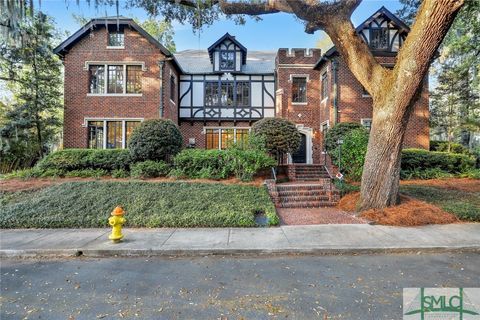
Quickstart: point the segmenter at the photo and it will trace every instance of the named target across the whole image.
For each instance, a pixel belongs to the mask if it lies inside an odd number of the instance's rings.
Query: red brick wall
[[[363,96],[361,85],[350,71],[342,59],[338,57],[338,88],[339,92],[338,103],[338,122],[360,122],[362,118],[372,119],[372,98]],[[408,123],[404,143],[405,147],[423,148],[428,150],[429,146],[429,124],[428,91],[428,84],[426,80],[422,94],[416,105]],[[332,90],[327,104],[321,104],[321,121],[326,120],[329,113],[330,126],[334,126],[333,94]],[[391,65],[395,63],[395,57],[376,57],[382,64]],[[321,69],[327,68],[331,71],[331,62],[326,62]],[[330,84],[334,83],[332,78]]]
[[[64,148],[87,148],[87,129],[84,125],[84,118],[143,118],[147,119],[159,117],[160,98],[159,61],[165,58],[158,48],[134,30],[125,27],[125,49],[107,49],[107,33],[105,28],[100,28],[87,35],[71,48],[64,58],[65,76],[64,142]],[[138,61],[145,63],[146,71],[143,72],[142,87],[143,94],[139,97],[117,96],[87,96],[88,90],[89,74],[85,67],[85,61],[107,61],[111,62]],[[176,121],[176,109],[170,105],[168,88],[169,77],[165,76],[165,86],[166,114]],[[166,76],[172,68],[171,62],[166,62]]]
[[[313,163],[321,163],[321,147],[319,127],[320,119],[320,88],[319,83],[320,72],[313,69],[313,65],[319,60],[321,53],[320,49],[312,49],[310,55],[306,55],[305,49],[293,49],[290,54],[287,49],[279,49],[276,59],[277,83],[277,90],[283,90],[283,94],[280,109],[276,116],[284,118],[297,124],[302,124],[306,127],[313,128]],[[292,103],[292,91],[291,75],[306,75],[310,78],[307,83],[307,102],[305,105]]]

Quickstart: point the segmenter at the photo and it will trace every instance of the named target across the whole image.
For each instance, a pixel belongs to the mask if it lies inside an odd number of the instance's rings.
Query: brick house
[[[246,141],[252,124],[265,117],[284,117],[295,123],[302,134],[302,147],[288,159],[294,163],[323,164],[323,138],[326,131],[336,123],[348,121],[358,122],[370,129],[372,110],[372,99],[350,72],[334,47],[323,54],[320,49],[281,49],[274,51],[250,51],[233,36],[227,33],[206,50],[187,50],[172,54],[131,19],[123,17],[107,17],[92,20],[57,47],[55,51],[64,61],[65,73],[64,148],[124,148],[133,129],[143,120],[157,118],[167,118],[179,125],[186,146],[201,148],[226,148],[234,143],[241,144]],[[394,64],[396,55],[409,30],[407,26],[383,7],[357,27],[357,32],[369,44],[375,57],[387,67]],[[429,148],[428,84],[426,84],[409,122],[404,144],[409,147]]]

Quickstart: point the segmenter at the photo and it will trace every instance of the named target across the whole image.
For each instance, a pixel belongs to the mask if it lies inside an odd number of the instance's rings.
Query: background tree
[[[3,41],[0,48],[0,79],[8,81],[8,89],[13,93],[13,98],[8,106],[2,106],[2,126],[0,130],[2,142],[2,158],[16,161],[23,159],[33,162],[40,158],[57,142],[59,129],[61,125],[62,89],[61,63],[53,53],[53,40],[55,36],[55,31],[51,19],[40,12],[30,15],[19,25],[22,45],[18,46],[11,42]]]
[[[438,80],[438,84],[431,93],[431,121],[432,133],[446,139],[449,147],[454,140],[471,149],[475,147],[475,136],[480,130],[480,79],[479,75],[480,55],[480,3],[476,0],[467,0],[459,12],[444,40],[439,50],[439,57],[435,62],[431,71],[431,75]],[[407,21],[412,21],[420,5],[421,0],[399,0],[404,5],[402,9],[396,12]]]
[[[305,32],[310,33],[323,29],[329,36],[352,73],[371,95],[373,100],[372,126],[362,179],[360,209],[379,208],[398,204],[401,150],[408,120],[421,90],[430,65],[440,45],[465,0],[424,0],[418,11],[410,32],[398,54],[395,67],[391,70],[384,67],[374,58],[368,46],[357,34],[351,20],[351,16],[362,0],[340,0],[332,1],[310,0],[266,0],[260,1],[222,0],[130,0],[126,3],[144,8],[153,16],[162,16],[184,22],[186,21],[198,28],[205,24],[210,24],[219,19],[221,12],[228,17],[235,16],[240,23],[245,15],[256,17],[265,14],[273,14],[281,12],[292,14],[305,24]],[[4,7],[11,13],[19,9]],[[96,0],[96,2],[105,2],[109,0]],[[14,13],[6,16],[14,17]]]

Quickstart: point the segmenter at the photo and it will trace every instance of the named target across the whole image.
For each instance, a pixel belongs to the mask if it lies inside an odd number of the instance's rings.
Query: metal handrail
[[[275,169],[274,167],[271,167],[273,177],[275,182],[277,181],[277,179]]]

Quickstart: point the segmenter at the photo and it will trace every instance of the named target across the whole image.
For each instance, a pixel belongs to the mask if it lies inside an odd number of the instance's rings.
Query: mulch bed
[[[459,221],[456,216],[428,203],[409,197],[401,195],[399,205],[382,209],[372,209],[361,212],[359,216],[383,225],[408,226],[415,226],[433,224],[445,224],[454,223]],[[346,195],[342,198],[337,206],[338,209],[344,210],[350,212],[355,212],[360,196],[360,192],[355,192]]]
[[[357,217],[352,214],[336,208],[328,207],[321,208],[277,208],[277,214],[280,218],[282,225],[302,225],[325,224],[364,224],[369,222],[367,220]]]

